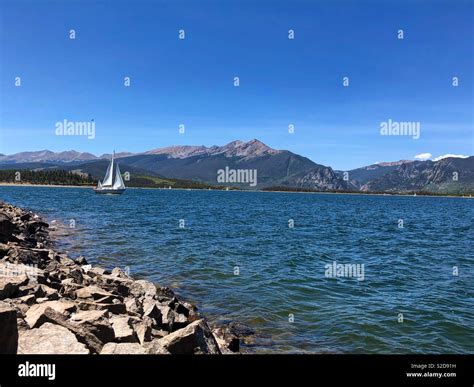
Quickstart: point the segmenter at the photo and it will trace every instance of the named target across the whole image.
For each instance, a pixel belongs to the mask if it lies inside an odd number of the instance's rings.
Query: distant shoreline
[[[16,186],[21,187],[19,186],[32,187],[42,187],[63,188],[88,188],[92,189],[95,185],[67,185],[47,184],[43,184],[23,183],[19,183],[21,184],[14,183],[0,182],[0,186]]]
[[[238,192],[259,192],[263,193],[267,192],[280,193],[305,194],[345,195],[353,195],[376,196],[418,197],[436,197],[459,198],[472,198],[468,196],[473,194],[455,194],[451,195],[447,194],[442,194],[438,195],[434,194],[419,194],[415,195],[412,193],[382,193],[360,192],[338,192],[316,191],[269,190],[243,190],[229,189],[229,191],[221,189],[191,188],[170,188],[173,190],[181,190],[187,191],[191,190],[196,191],[220,191],[229,192],[233,191]],[[19,184],[13,183],[0,182],[0,187],[4,186],[11,187],[35,187],[58,188],[70,188],[93,189],[95,185],[68,185],[46,184],[41,184],[23,183]],[[169,188],[153,187],[127,187],[127,189],[165,190]]]

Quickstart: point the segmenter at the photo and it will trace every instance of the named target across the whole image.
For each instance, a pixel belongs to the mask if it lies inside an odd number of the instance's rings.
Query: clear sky
[[[9,154],[30,150],[75,150],[101,154],[114,150],[136,152],[172,145],[222,145],[236,139],[247,140],[256,138],[277,149],[286,149],[338,169],[349,169],[381,161],[412,159],[418,154],[430,153],[433,158],[447,153],[473,155],[474,64],[473,59],[473,1],[377,1],[237,1],[45,1],[1,0],[1,48],[0,153]],[[96,138],[55,135],[55,123],[65,119],[78,122],[95,120]],[[380,123],[388,120],[420,122],[421,134],[418,141],[409,136],[380,136]],[[459,87],[452,87],[453,76],[459,77]],[[185,134],[178,133],[179,124],[185,124]],[[240,87],[233,86],[235,76],[240,77]],[[349,77],[349,87],[342,86],[344,76]],[[69,39],[70,29],[75,29],[76,39]],[[179,40],[179,29],[185,30],[185,39]],[[294,39],[288,39],[288,29],[294,29]],[[130,88],[123,85],[127,75],[131,80]],[[293,134],[288,133],[288,124],[296,126]],[[400,28],[404,30],[404,39],[397,39]],[[15,86],[15,77],[21,77],[21,86]]]

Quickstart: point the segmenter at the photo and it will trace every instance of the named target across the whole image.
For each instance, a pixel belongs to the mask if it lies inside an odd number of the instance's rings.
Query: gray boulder
[[[17,318],[17,314],[16,310],[6,303],[0,302],[0,354],[16,354],[17,352],[18,339]]]
[[[146,316],[151,318],[155,321],[157,325],[161,325],[162,321],[162,315],[160,309],[159,309],[156,301],[150,298],[145,298],[143,302],[143,316]]]
[[[34,325],[35,327],[39,327],[47,323],[52,323],[63,327],[74,333],[78,341],[82,343],[93,353],[100,353],[104,343],[93,333],[91,331],[88,326],[84,325],[76,324],[66,320],[66,316],[49,307],[45,308],[47,309],[42,310],[40,315]]]
[[[89,311],[81,311],[72,315],[69,321],[72,324],[79,327],[82,330],[90,332],[94,335],[103,343],[112,342],[115,338],[115,333],[109,321],[108,314],[107,310],[93,310]]]
[[[143,296],[145,297],[149,297],[153,298],[157,296],[157,288],[152,282],[144,280],[137,280],[132,283],[129,288],[129,293],[133,296],[138,298]]]
[[[106,343],[100,353],[101,355],[106,354],[110,355],[137,354],[148,354],[147,350],[138,343]]]
[[[66,301],[61,301],[47,301],[33,306],[27,311],[25,320],[31,328],[36,328],[40,326],[45,322],[49,321],[46,311],[49,308],[53,309],[53,310],[62,315],[67,315],[72,312],[76,310],[76,306],[74,303]]]
[[[9,240],[15,229],[15,226],[10,217],[3,213],[0,213],[0,241],[1,243],[5,243]]]
[[[201,319],[194,322],[185,327],[174,332],[158,340],[159,344],[172,354],[221,354],[217,343],[209,327],[205,321]]]
[[[114,316],[110,319],[114,332],[115,336],[115,340],[119,342],[137,342],[137,338],[133,329],[131,317],[127,316]]]
[[[144,345],[148,352],[146,353],[156,355],[154,354],[167,355],[172,354],[159,342],[160,341],[156,339]]]
[[[0,300],[10,298],[18,293],[20,286],[25,286],[28,282],[28,277],[25,275],[14,276],[4,275],[0,271]]]
[[[45,323],[39,328],[30,330],[20,331],[18,350],[18,354],[88,354],[90,353],[86,346],[78,341],[75,335],[66,328],[61,326],[50,323]]]

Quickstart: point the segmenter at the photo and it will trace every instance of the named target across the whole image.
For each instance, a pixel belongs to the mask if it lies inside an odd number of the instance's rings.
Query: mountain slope
[[[361,186],[361,190],[367,192],[374,191],[397,192],[404,192],[423,191],[437,193],[463,193],[474,192],[474,156],[466,158],[445,158],[435,162],[430,160],[424,161],[415,161],[411,163],[405,163],[398,166],[392,171]]]
[[[306,158],[287,151],[276,151],[255,139],[247,143],[234,142],[222,147],[172,147],[119,159],[119,164],[147,170],[169,178],[188,179],[214,184],[218,184],[217,178],[219,170],[227,168],[235,170],[257,170],[257,188],[273,186],[295,186],[324,189],[334,189],[326,187],[346,187],[345,182],[333,172],[331,168],[319,165]],[[248,184],[231,183],[242,188],[248,188]]]
[[[396,162],[383,162],[363,167],[348,171],[348,175],[351,181],[359,188],[364,185],[370,181],[377,179],[381,177],[386,174],[395,170],[401,165],[408,163],[412,163],[412,160],[401,160]],[[337,171],[338,174],[343,174],[343,171]]]

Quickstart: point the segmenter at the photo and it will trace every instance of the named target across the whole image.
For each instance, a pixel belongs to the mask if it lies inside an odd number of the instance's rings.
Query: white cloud
[[[432,154],[430,153],[423,153],[421,154],[415,155],[414,158],[420,160],[426,160],[431,158],[432,156]]]
[[[442,159],[450,157],[457,158],[468,158],[469,156],[454,154],[447,154],[440,156],[432,160],[434,161],[438,161]]]

